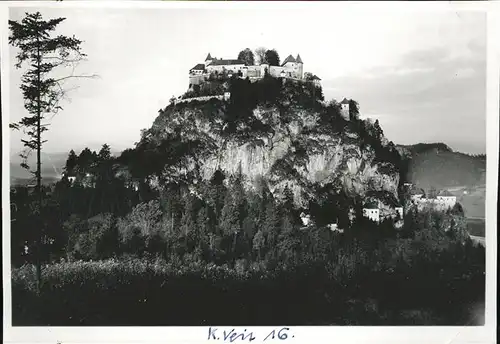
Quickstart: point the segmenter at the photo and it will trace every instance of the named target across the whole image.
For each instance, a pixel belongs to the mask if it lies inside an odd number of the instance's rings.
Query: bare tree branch
[[[61,81],[70,79],[75,78],[99,78],[99,76],[95,74],[91,74],[93,75],[72,75],[64,77],[57,79],[55,79],[55,82],[59,82]]]

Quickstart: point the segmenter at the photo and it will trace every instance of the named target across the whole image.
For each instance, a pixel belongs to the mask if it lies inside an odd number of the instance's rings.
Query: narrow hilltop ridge
[[[134,166],[129,166],[133,176],[143,178],[147,176],[159,189],[170,183],[187,185],[196,193],[196,188],[219,171],[227,175],[241,175],[247,188],[256,188],[263,182],[277,196],[283,195],[285,189],[292,190],[296,204],[305,208],[310,201],[317,199],[320,191],[327,189],[331,193],[344,195],[352,200],[376,200],[388,206],[394,206],[398,199],[399,172],[402,161],[393,143],[386,139],[378,123],[359,119],[358,104],[352,100],[342,102],[348,105],[342,105],[334,101],[325,104],[321,87],[312,82],[300,82],[281,79],[268,75],[256,82],[236,77],[229,79],[225,84],[225,91],[231,94],[225,99],[215,97],[208,100],[172,103],[160,112],[150,129],[144,131],[141,140],[135,149],[123,153],[125,157],[129,154],[136,154],[136,158],[128,161],[140,161]]]
[[[454,151],[450,147],[443,143],[421,143],[409,146],[397,146],[400,153],[408,161],[407,168],[404,178],[408,181],[427,189],[431,188],[442,189],[457,187],[476,187],[485,185],[486,165],[486,155],[470,155]]]

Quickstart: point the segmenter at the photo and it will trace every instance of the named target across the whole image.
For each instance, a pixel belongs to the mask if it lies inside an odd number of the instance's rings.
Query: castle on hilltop
[[[266,63],[262,63],[259,65],[246,65],[243,61],[236,59],[219,59],[212,57],[210,52],[203,63],[199,63],[189,70],[189,86],[190,90],[194,85],[199,85],[208,80],[211,76],[224,75],[230,77],[235,74],[242,78],[248,78],[253,81],[263,78],[267,71],[272,77],[277,77],[298,80],[307,80],[319,85],[320,78],[310,73],[303,73],[303,62],[299,54],[295,57],[289,55],[281,64],[281,66],[272,66]]]

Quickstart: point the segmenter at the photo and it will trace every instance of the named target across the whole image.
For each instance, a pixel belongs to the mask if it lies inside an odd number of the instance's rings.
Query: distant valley
[[[457,197],[457,201],[461,203],[468,218],[480,218],[484,219],[485,215],[486,155],[470,155],[453,151],[448,145],[441,143],[434,143],[426,144],[420,143],[420,144],[405,146],[401,145],[397,146],[400,153],[409,159],[408,168],[406,172],[406,180],[426,190],[432,187],[438,189],[446,189]]]
[[[415,145],[406,146],[400,145],[397,147],[401,154],[410,159],[410,161],[406,175],[407,180],[425,189],[433,187],[437,189],[444,189],[462,187],[475,187],[485,185],[486,167],[486,159],[485,155],[479,155],[475,156],[453,151],[450,147],[442,143],[438,143],[424,144],[420,143]]]
[[[52,184],[60,179],[69,153],[70,152],[46,153],[42,154],[42,184]],[[16,154],[10,156],[10,181],[12,185],[26,185],[34,183],[34,178],[30,172],[20,166],[22,159]],[[36,154],[32,154],[28,160],[28,165],[34,169],[36,166]],[[113,152],[113,155],[119,155],[121,152]],[[78,155],[81,150],[75,150]]]
[[[407,146],[397,145],[398,149],[402,155],[409,159],[408,169],[406,173],[406,180],[426,190],[432,187],[447,190],[457,197],[457,201],[462,205],[468,224],[468,230],[471,235],[485,237],[486,159],[486,155],[470,155],[454,151],[444,143],[435,143],[425,144],[421,143]]]

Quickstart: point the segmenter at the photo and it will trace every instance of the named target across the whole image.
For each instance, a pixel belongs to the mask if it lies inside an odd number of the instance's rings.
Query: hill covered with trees
[[[486,155],[470,155],[454,151],[444,143],[425,144],[424,143],[408,146],[397,146],[404,157],[408,159],[407,173],[405,179],[419,186],[427,189],[433,187],[437,189],[443,189],[460,186],[471,187],[485,185],[486,165]]]
[[[403,228],[396,228],[391,220],[375,223],[363,217],[362,210],[366,197],[389,205],[398,200],[397,190],[404,162],[393,143],[387,141],[378,123],[360,120],[357,102],[351,100],[349,119],[342,118],[337,102],[324,103],[321,89],[311,83],[286,83],[268,76],[255,83],[234,77],[230,83],[231,99],[174,104],[162,109],[150,129],[144,130],[139,144],[114,158],[105,144],[98,153],[87,148],[79,154],[71,152],[65,164],[65,176],[52,188],[44,188],[40,216],[31,210],[37,196],[22,186],[11,190],[13,325],[180,325],[237,324],[254,325],[443,324],[462,324],[470,319],[470,306],[484,301],[484,248],[471,245],[463,215],[458,208],[447,212],[423,211],[406,213]],[[39,277],[33,265],[39,259],[45,264]],[[303,211],[310,214],[312,221],[306,225],[301,218]],[[342,231],[331,229],[334,222]]]

